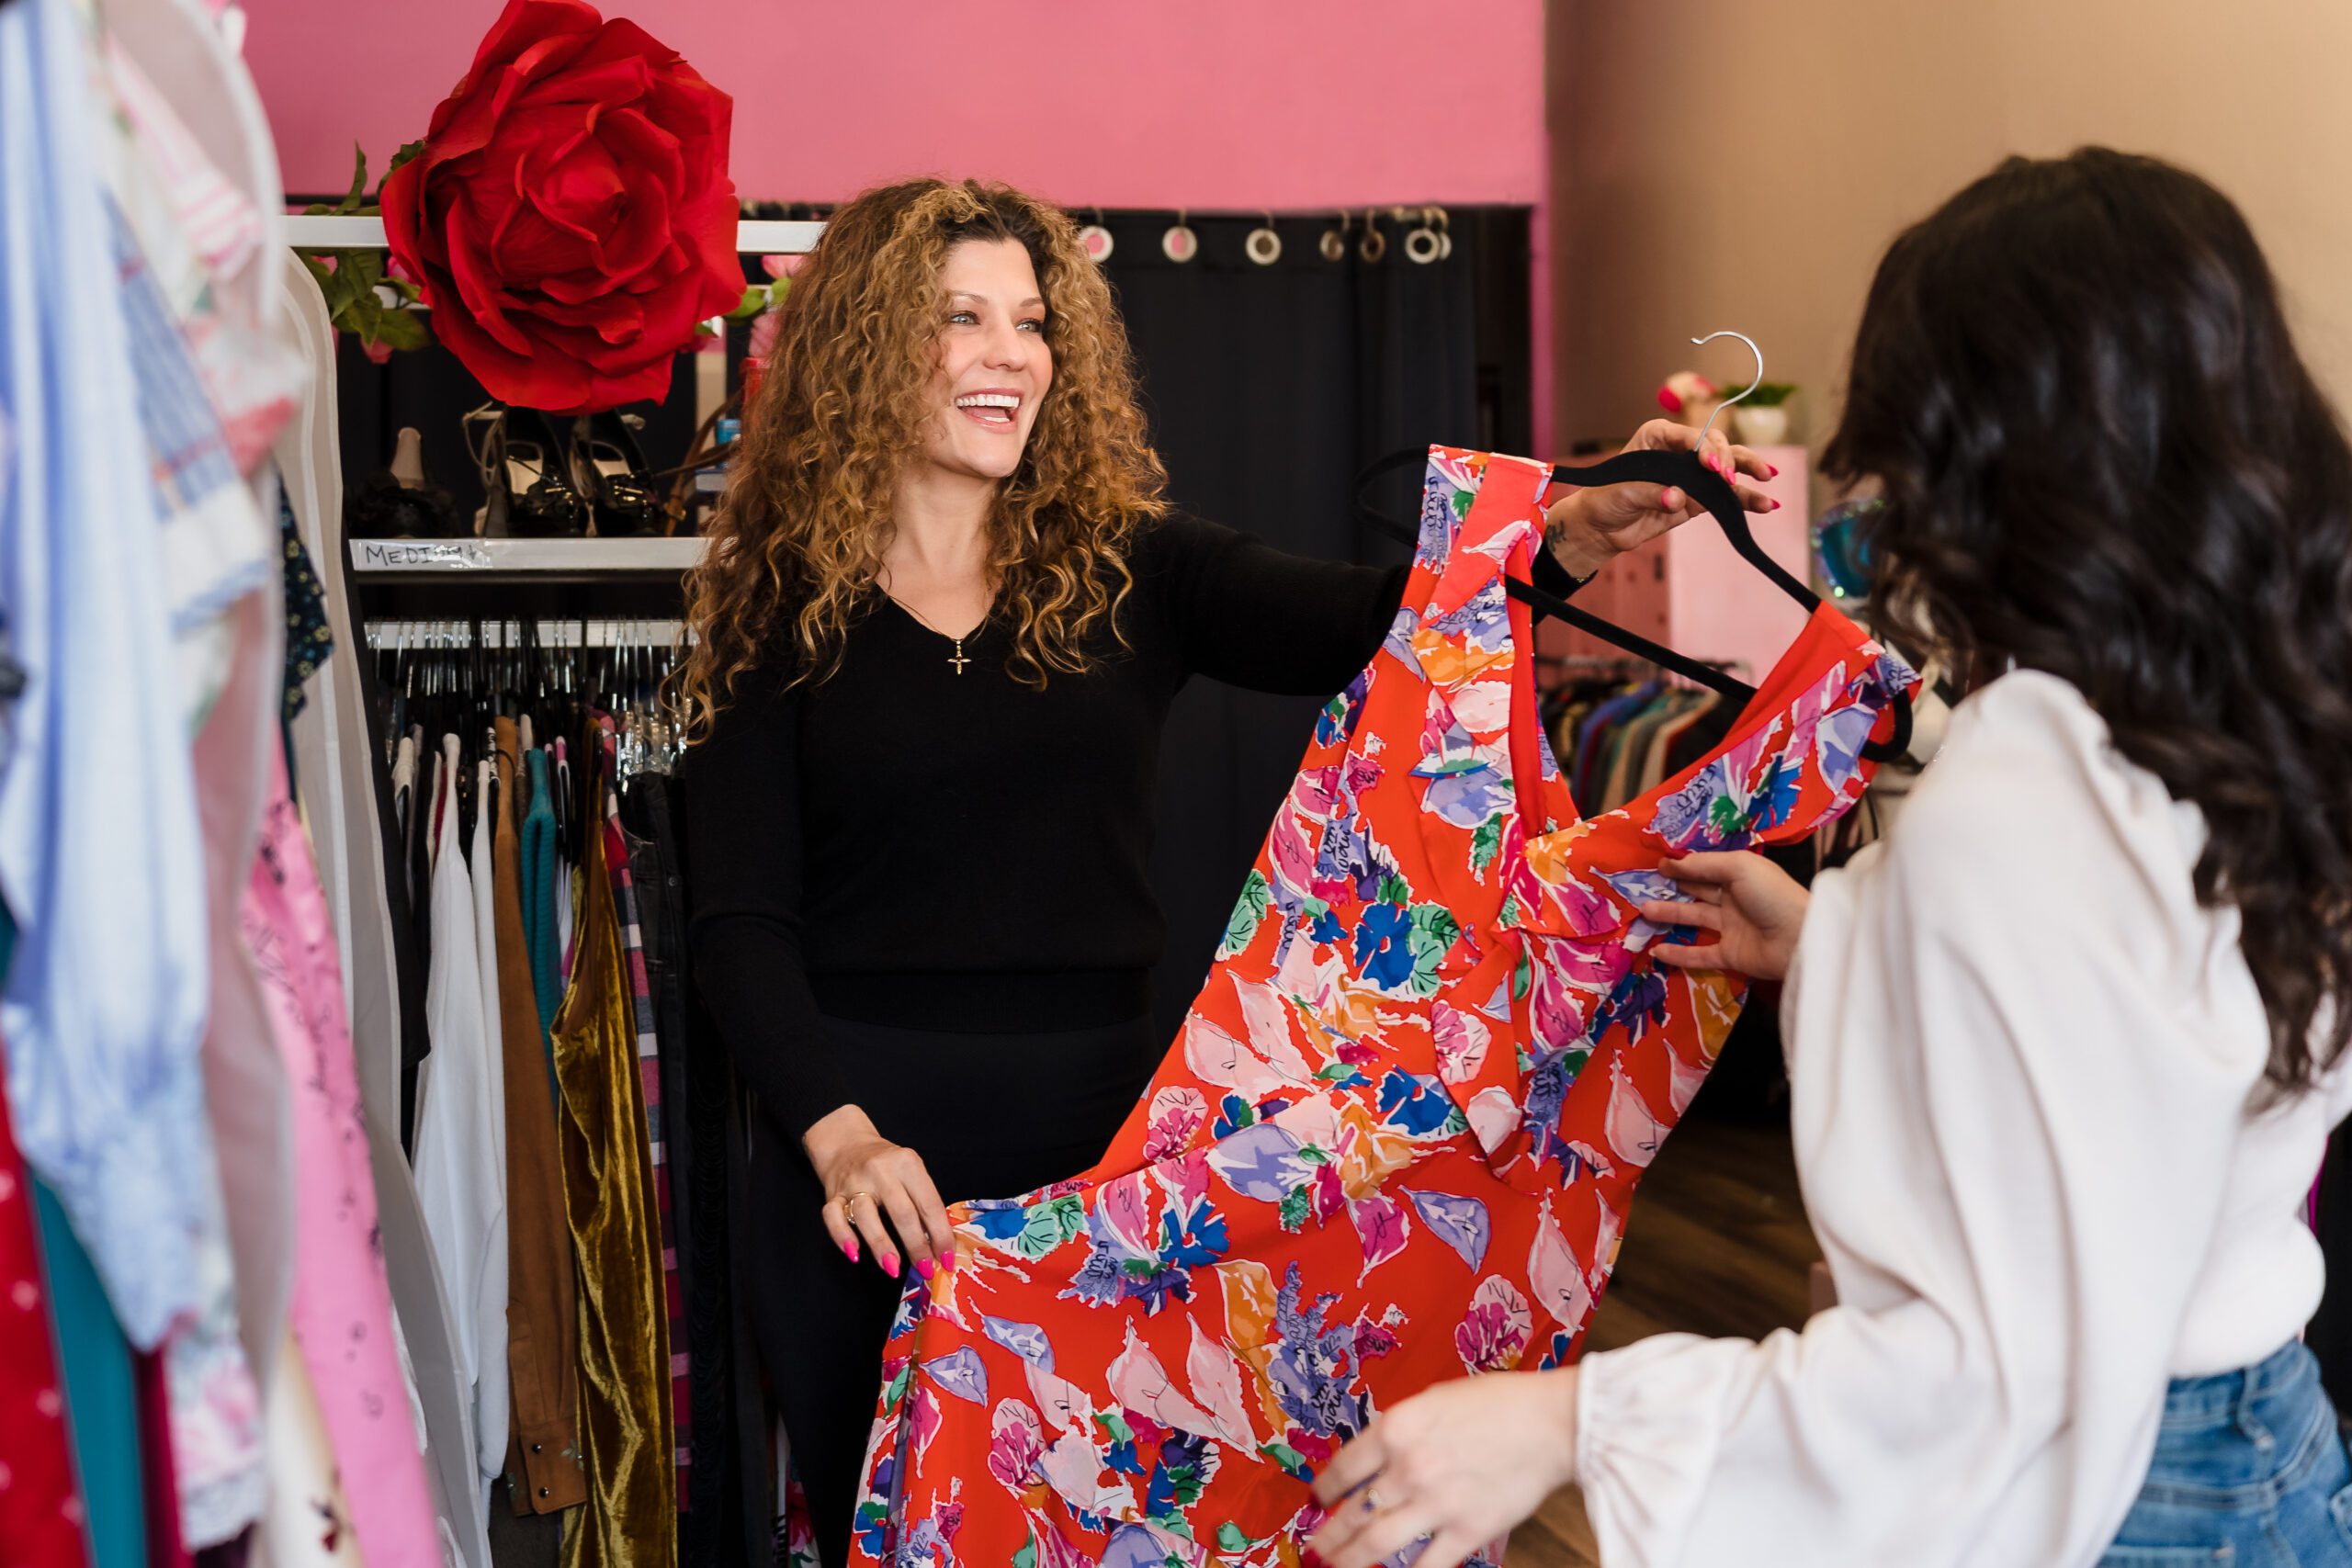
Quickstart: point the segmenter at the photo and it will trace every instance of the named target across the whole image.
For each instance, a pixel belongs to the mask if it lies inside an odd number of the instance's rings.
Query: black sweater
[[[841,667],[828,681],[785,689],[785,663],[750,674],[685,763],[695,983],[750,1086],[793,1134],[849,1100],[823,1040],[826,1016],[915,1028],[1010,1033],[1116,1023],[1144,1013],[1166,929],[1148,875],[1159,737],[1172,697],[1196,673],[1259,692],[1321,695],[1340,691],[1371,660],[1396,614],[1408,571],[1304,559],[1224,527],[1178,513],[1139,534],[1129,553],[1136,587],[1119,614],[1128,649],[1102,634],[1087,675],[1052,674],[1041,692],[1008,672],[1009,630],[993,618],[964,641],[965,670],[950,667],[951,643],[879,593],[849,633]],[[1539,551],[1535,581],[1558,594],[1575,586],[1549,551]]]

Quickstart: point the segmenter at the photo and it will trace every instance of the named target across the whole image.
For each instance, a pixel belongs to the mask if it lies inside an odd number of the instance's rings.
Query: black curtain
[[[1531,454],[1529,210],[1516,207],[1449,209],[1447,254],[1422,264],[1410,259],[1407,238],[1420,220],[1378,213],[1379,255],[1366,259],[1364,213],[1351,215],[1340,260],[1327,259],[1321,243],[1337,217],[1280,217],[1280,258],[1261,266],[1245,250],[1262,216],[1190,216],[1198,254],[1178,264],[1161,249],[1175,211],[1080,213],[1102,223],[1115,242],[1104,267],[1130,331],[1154,440],[1181,507],[1303,555],[1382,563],[1403,559],[1406,547],[1355,519],[1352,479],[1374,458],[1434,442]],[[1181,695],[1164,741],[1155,876],[1171,935],[1155,986],[1159,1023],[1172,1039],[1309,736],[1315,700],[1267,697],[1202,682]],[[401,425],[419,427],[428,472],[452,491],[469,519],[481,497],[458,421],[487,394],[440,344],[374,366],[345,333],[339,345],[342,452],[349,482],[384,466]],[[492,594],[376,585],[368,595],[367,614],[673,614],[674,593],[642,584],[498,590]],[[656,469],[680,461],[693,433],[692,360],[681,355],[667,400],[631,406],[648,421],[640,440]],[[1395,516],[1417,512],[1418,473],[1390,479],[1377,499]],[[746,217],[823,217],[823,209],[761,202]],[[740,322],[729,333],[729,382],[749,338]]]
[[[1404,559],[1407,547],[1356,520],[1353,476],[1379,456],[1435,442],[1524,453],[1530,449],[1527,212],[1519,209],[1450,213],[1451,255],[1421,265],[1406,254],[1407,226],[1379,220],[1386,253],[1374,262],[1362,256],[1362,216],[1347,233],[1343,260],[1327,260],[1318,243],[1336,220],[1279,219],[1280,259],[1261,266],[1244,249],[1262,218],[1191,217],[1199,254],[1178,264],[1161,247],[1175,213],[1116,214],[1102,220],[1115,243],[1105,266],[1134,342],[1154,444],[1169,468],[1172,499],[1185,509],[1305,556],[1385,563]],[[1181,694],[1164,739],[1154,874],[1171,935],[1154,984],[1159,1025],[1172,1039],[1308,739],[1317,700],[1263,696],[1202,681]],[[1400,476],[1381,495],[1386,511],[1409,518],[1417,510],[1418,473]]]

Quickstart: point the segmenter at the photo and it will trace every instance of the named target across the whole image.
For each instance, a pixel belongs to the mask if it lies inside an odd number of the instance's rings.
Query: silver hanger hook
[[[1703,454],[1706,438],[1715,421],[1724,412],[1753,393],[1763,383],[1764,374],[1761,351],[1754,341],[1742,333],[1726,330],[1689,340],[1695,346],[1702,346],[1725,337],[1738,340],[1749,348],[1756,364],[1755,375],[1748,386],[1736,394],[1721,400],[1711,413],[1694,444],[1693,451]]]

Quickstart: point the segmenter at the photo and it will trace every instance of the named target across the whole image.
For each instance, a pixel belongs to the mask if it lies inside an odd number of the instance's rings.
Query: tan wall
[[[2211,178],[2245,209],[2285,287],[2305,353],[2342,406],[2352,406],[2352,2],[2335,0],[1551,0],[1549,49],[1556,440],[1621,434],[1655,410],[1649,399],[1665,373],[1692,362],[1690,336],[1731,326],[1760,341],[1770,377],[1807,388],[1799,429],[1816,447],[1830,427],[1860,305],[1880,252],[1894,233],[2010,152],[2046,156],[2092,141],[2171,158]],[[1708,348],[1699,367],[1719,379],[1746,376],[1746,351],[1724,343]]]

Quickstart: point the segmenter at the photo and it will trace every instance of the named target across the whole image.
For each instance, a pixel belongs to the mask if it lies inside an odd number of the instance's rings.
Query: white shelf
[[[382,249],[387,246],[381,217],[288,214],[283,220],[286,242],[299,250]],[[812,250],[823,230],[822,222],[803,220],[744,220],[738,223],[738,253],[760,254],[797,254]]]
[[[353,571],[374,576],[579,577],[683,572],[699,562],[707,544],[703,536],[644,538],[356,539],[346,540]]]

